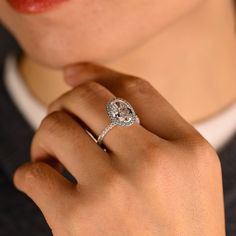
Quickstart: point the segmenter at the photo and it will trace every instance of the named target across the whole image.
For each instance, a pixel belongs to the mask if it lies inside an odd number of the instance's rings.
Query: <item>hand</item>
[[[213,149],[190,124],[183,120],[165,99],[147,82],[141,79],[115,72],[99,66],[88,64],[83,64],[67,70],[66,77],[67,82],[76,87],[71,91],[61,97],[49,107],[49,114],[43,121],[33,140],[32,147],[32,162],[20,167],[16,172],[14,180],[17,187],[31,197],[42,211],[54,235],[60,236],[75,235],[97,236],[112,235],[125,235],[196,236],[224,236],[224,216],[221,171],[219,159]],[[85,128],[97,136],[110,121],[105,112],[105,104],[114,97],[124,98],[132,104],[141,120],[141,125],[135,124],[129,127],[115,127],[108,133],[103,142],[107,149],[107,153],[92,140],[85,130]],[[53,157],[62,163],[78,182],[77,184],[71,183],[56,170],[44,161]]]

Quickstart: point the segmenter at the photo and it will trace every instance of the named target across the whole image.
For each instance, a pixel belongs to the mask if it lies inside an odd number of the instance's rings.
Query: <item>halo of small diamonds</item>
[[[112,123],[121,126],[130,126],[136,122],[137,122],[137,116],[132,106],[125,100],[120,98],[116,98],[110,101],[109,101],[106,107],[107,113]]]

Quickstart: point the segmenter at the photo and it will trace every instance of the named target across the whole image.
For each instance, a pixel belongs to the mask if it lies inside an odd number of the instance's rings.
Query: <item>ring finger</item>
[[[64,110],[78,117],[81,122],[97,137],[107,125],[111,123],[111,122],[106,113],[106,105],[108,101],[115,98],[115,95],[113,94],[107,89],[100,84],[93,82],[89,82],[80,85],[64,95],[54,102],[49,108],[49,112],[60,110]],[[108,132],[103,141],[103,142],[110,152],[113,153],[121,158],[129,156],[129,157],[136,156],[135,152],[140,154],[140,152],[145,151],[143,147],[146,147],[145,142],[155,142],[159,139],[155,135],[145,129],[141,125],[135,124],[131,126],[127,127],[116,126],[109,132]]]

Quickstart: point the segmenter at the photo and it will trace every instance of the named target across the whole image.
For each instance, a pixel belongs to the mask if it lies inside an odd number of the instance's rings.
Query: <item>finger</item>
[[[76,194],[75,186],[72,184],[50,166],[42,162],[37,162],[33,163],[28,163],[22,166],[17,169],[14,175],[14,183],[17,188],[25,193],[36,203],[43,213],[47,221],[50,225],[53,224],[53,220],[59,217],[64,215],[65,210],[69,208],[69,204],[71,201],[72,196]]]
[[[85,63],[66,68],[65,71],[65,80],[72,86],[77,86],[81,81],[96,81],[104,86],[117,96],[128,100],[135,108],[140,118],[142,124],[146,129],[165,139],[173,140],[185,137],[191,133],[196,132],[194,128],[184,120],[164,98],[147,81],[128,75],[123,74],[101,66],[92,64]]]
[[[111,92],[101,85],[94,82],[85,83],[77,87],[71,91],[67,93],[51,104],[49,108],[49,113],[58,110],[64,110],[77,116],[95,135],[97,137],[107,125],[111,123],[106,112],[106,103],[115,97]],[[135,158],[135,152],[139,153],[143,150],[145,142],[147,142],[151,139],[156,141],[157,137],[152,134],[138,124],[133,125],[128,127],[123,127],[117,126],[108,132],[103,141],[103,142],[109,150],[111,152],[115,154],[120,154],[119,156],[120,158],[129,156]],[[135,151],[131,148],[127,151],[127,146],[131,147],[135,145]]]
[[[94,76],[96,76],[96,78],[104,77],[108,78],[109,77],[114,76],[114,71],[108,68],[103,68],[105,67],[100,66],[90,63],[80,63],[74,65],[65,67],[64,70],[64,78],[67,84],[73,87],[75,87],[81,84],[89,81],[94,79]],[[119,74],[121,73],[117,72],[115,73]]]
[[[33,140],[31,152],[33,160],[39,160],[54,157],[58,159],[66,168],[81,184],[96,183],[104,178],[104,177],[111,167],[109,156],[100,148],[98,146],[78,123],[71,116],[61,110],[60,112],[55,112],[47,116],[43,121]]]

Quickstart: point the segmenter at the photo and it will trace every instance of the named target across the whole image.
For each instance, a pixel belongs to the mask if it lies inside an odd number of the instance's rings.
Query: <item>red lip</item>
[[[46,11],[59,4],[69,0],[8,0],[8,1],[13,8],[17,11],[23,13],[40,13]]]

